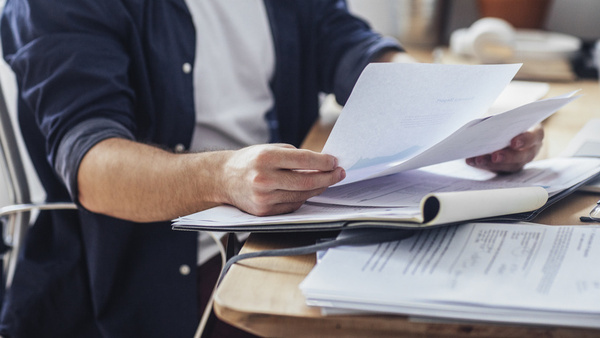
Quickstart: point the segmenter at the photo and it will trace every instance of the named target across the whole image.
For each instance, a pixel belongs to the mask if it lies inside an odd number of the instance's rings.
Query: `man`
[[[50,201],[71,199],[80,205],[79,211],[42,212],[29,232],[16,274],[2,311],[1,332],[9,336],[114,337],[184,337],[192,335],[198,322],[196,295],[197,265],[197,239],[194,234],[170,231],[169,219],[221,204],[230,204],[255,215],[286,213],[297,209],[305,200],[344,178],[344,171],[332,156],[296,149],[318,116],[318,93],[333,93],[343,105],[361,71],[371,61],[389,61],[403,51],[395,41],[378,36],[363,22],[350,15],[342,0],[222,0],[102,0],[7,0],[1,24],[4,55],[17,76],[19,91],[19,120],[27,147]],[[471,160],[471,164],[497,171],[516,171],[535,156],[543,135],[540,129],[515,137],[513,147]]]

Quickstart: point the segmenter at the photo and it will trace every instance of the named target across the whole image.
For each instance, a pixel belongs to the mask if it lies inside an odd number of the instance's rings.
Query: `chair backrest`
[[[0,208],[13,205],[27,204],[31,202],[29,188],[15,133],[2,88],[1,82],[0,85],[0,175],[2,178],[0,180]],[[2,241],[0,244],[0,250],[3,250],[2,286],[9,286],[16,263],[19,246],[23,239],[30,220],[30,212],[21,212],[19,213],[12,213],[1,218],[2,224]]]

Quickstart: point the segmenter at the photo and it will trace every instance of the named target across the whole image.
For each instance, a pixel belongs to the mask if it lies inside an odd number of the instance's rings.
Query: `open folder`
[[[485,154],[506,147],[512,138],[537,124],[574,99],[573,93],[530,103],[496,115],[482,117],[519,69],[519,65],[458,65],[381,63],[368,65],[362,73],[323,150],[337,157],[340,165],[346,169],[346,179],[306,203],[298,210],[290,214],[262,217],[247,214],[232,206],[220,206],[173,220],[174,229],[222,231],[291,231],[340,228],[346,226],[386,226],[407,227],[439,225],[500,216],[504,219],[531,219],[535,213],[596,175],[600,170],[600,159],[558,159],[531,163],[520,174],[498,175],[476,169],[452,166],[452,161]]]
[[[600,170],[600,158],[557,158],[532,162],[518,173],[507,175],[497,175],[470,167],[463,163],[452,162],[331,188],[321,195],[308,201],[293,213],[260,217],[248,214],[232,206],[220,206],[176,219],[172,225],[174,229],[237,232],[266,232],[331,230],[344,228],[375,227],[414,228],[456,223],[471,220],[485,220],[508,221],[531,220],[544,209],[596,176]]]

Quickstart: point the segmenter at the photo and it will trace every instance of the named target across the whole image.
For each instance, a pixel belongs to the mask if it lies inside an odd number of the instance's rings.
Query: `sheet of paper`
[[[512,138],[527,130],[551,115],[563,106],[576,99],[578,97],[557,97],[531,103],[501,114],[491,116],[487,118],[474,120],[467,124],[445,139],[419,154],[409,159],[402,161],[390,163],[387,169],[380,172],[376,175],[381,176],[452,160],[465,158],[487,154],[509,145]]]
[[[309,303],[363,310],[372,310],[435,317],[573,325],[600,327],[600,270],[596,268],[600,255],[600,226],[549,226],[530,224],[508,224],[472,223],[459,226],[445,227],[417,232],[413,237],[401,241],[361,247],[343,247],[329,250],[300,286]],[[345,231],[345,236],[359,234]]]
[[[322,151],[337,156],[341,164],[347,171],[381,165],[411,157],[434,145],[468,122],[483,115],[514,76],[521,65],[460,65],[376,63],[367,66],[357,82]]]
[[[322,151],[335,156],[348,175],[337,185],[341,185],[452,160],[486,154],[507,146],[512,138],[544,119],[575,98],[571,94],[530,103],[501,114],[479,119],[510,81],[519,65],[485,65],[481,66],[414,64],[372,64],[364,70],[334,127]]]

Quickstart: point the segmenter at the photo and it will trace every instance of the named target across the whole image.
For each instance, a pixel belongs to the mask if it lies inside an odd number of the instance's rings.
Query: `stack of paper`
[[[301,288],[309,304],[336,310],[370,311],[439,318],[492,321],[511,323],[545,324],[600,328],[600,270],[596,267],[600,258],[600,227],[550,226],[527,224],[471,224],[418,231],[413,237],[400,241],[361,247],[342,247],[329,250],[302,283]],[[355,231],[344,231],[344,236],[361,235]]]

